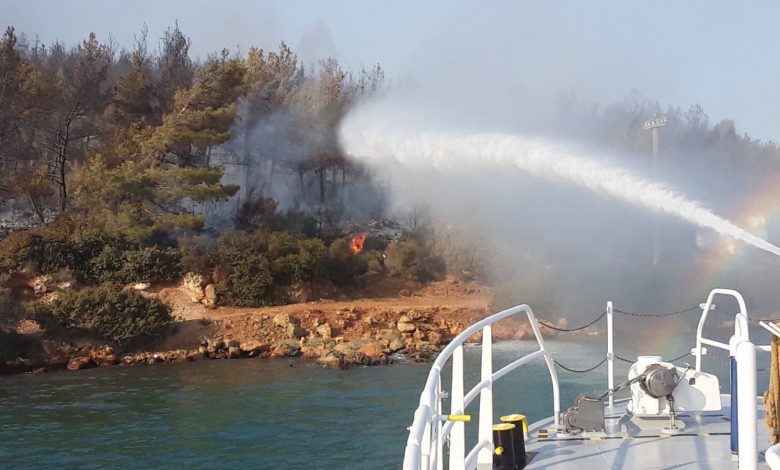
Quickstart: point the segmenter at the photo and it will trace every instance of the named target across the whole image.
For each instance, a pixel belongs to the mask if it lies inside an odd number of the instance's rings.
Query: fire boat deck
[[[551,418],[532,425],[526,447],[529,461],[526,469],[667,469],[738,469],[736,457],[732,458],[730,450],[730,400],[728,395],[721,395],[722,412],[682,413],[677,415],[677,422],[684,422],[684,429],[675,434],[664,433],[662,429],[669,425],[669,419],[645,419],[631,418],[625,414],[627,399],[616,402],[614,408],[606,410],[606,433],[586,433],[575,435],[566,435],[555,431]],[[768,447],[770,438],[763,424],[764,408],[760,399],[757,410],[758,428],[758,442]],[[759,468],[768,468],[760,452],[759,457]]]

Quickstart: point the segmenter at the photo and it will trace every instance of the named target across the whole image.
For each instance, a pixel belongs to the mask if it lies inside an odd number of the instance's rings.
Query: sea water
[[[361,367],[343,371],[318,368],[313,362],[294,359],[262,360],[247,359],[129,367],[107,367],[82,371],[0,377],[0,467],[12,469],[81,468],[164,469],[168,468],[381,469],[400,468],[409,426],[431,363],[399,363],[384,367]],[[522,367],[495,384],[495,415],[522,412],[533,421],[552,415],[552,386],[544,362],[538,361]],[[547,343],[558,359],[573,368],[587,368],[605,356],[602,341],[557,341]],[[559,371],[563,409],[580,393],[598,393],[606,387],[606,364],[592,373],[582,375]],[[494,357],[496,368],[536,348],[535,342],[518,341],[495,344]],[[466,347],[467,389],[478,382],[480,347]],[[468,411],[475,419],[466,425],[470,439],[475,439],[478,399]],[[628,364],[617,363],[616,384],[623,380]],[[766,373],[759,375],[759,391],[766,385]],[[713,365],[724,379],[725,366]],[[449,388],[449,374],[445,374],[445,388]]]

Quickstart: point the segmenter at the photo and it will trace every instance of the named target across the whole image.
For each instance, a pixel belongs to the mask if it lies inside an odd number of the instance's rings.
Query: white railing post
[[[742,341],[737,346],[738,405],[739,459],[739,470],[756,470],[758,461],[757,446],[756,375],[756,348],[750,341]]]
[[[452,362],[451,414],[456,415],[464,414],[464,408],[463,347],[460,345],[453,351]],[[449,470],[465,470],[465,423],[461,421],[454,422],[450,433],[449,464]]]
[[[701,372],[702,358],[703,353],[702,344],[705,344],[723,349],[729,349],[728,345],[709,339],[703,338],[703,328],[710,311],[715,308],[713,302],[715,295],[725,295],[733,297],[738,303],[740,310],[735,319],[735,334],[745,340],[749,340],[749,333],[747,329],[747,320],[748,316],[745,301],[741,294],[737,291],[729,289],[723,289],[718,288],[711,290],[705,303],[701,305],[702,309],[702,314],[698,323],[696,337],[696,345],[694,351],[695,357],[696,371]]]
[[[611,390],[614,388],[614,347],[613,340],[614,336],[613,331],[613,302],[608,300],[607,305],[607,357],[608,389]],[[614,396],[611,392],[608,397],[608,405],[610,408],[614,407]]]
[[[443,440],[442,432],[443,424],[441,419],[436,419],[436,470],[443,470],[444,466],[443,462],[444,458],[443,447]],[[441,378],[440,376],[437,388],[437,402],[436,413],[437,417],[441,417],[443,413],[442,400],[442,395]]]
[[[551,354],[546,348],[546,344],[539,328],[539,325],[532,310],[529,308],[526,312],[527,317],[531,326],[540,349],[544,353],[544,357],[551,379],[553,391],[553,407],[554,423],[556,427],[560,425],[560,388],[557,373]]]
[[[702,305],[702,314],[698,323],[697,330],[695,352],[695,368],[696,372],[701,372],[702,360],[702,350],[703,328],[712,305],[714,294],[712,291],[708,297],[707,301]]]
[[[441,443],[446,439],[450,439],[450,469],[457,470],[468,468],[491,469],[493,448],[492,431],[493,407],[492,384],[520,366],[543,356],[551,377],[553,390],[553,410],[556,426],[560,426],[560,387],[552,356],[547,349],[538,324],[531,308],[524,304],[500,312],[470,326],[464,330],[443,349],[436,359],[427,377],[406,443],[403,466],[404,470],[415,470],[440,468],[443,459]],[[515,360],[493,373],[492,354],[492,323],[523,312],[526,313],[540,349]],[[453,376],[452,403],[453,414],[463,414],[470,403],[480,397],[479,441],[470,451],[466,452],[464,422],[452,421],[438,426],[443,417],[440,400],[443,396],[440,385],[442,369],[449,359],[453,359]],[[480,382],[465,394],[463,383],[463,343],[473,335],[482,331],[482,366]],[[465,460],[456,458],[466,453]]]
[[[424,431],[421,443],[421,460],[420,469],[430,469],[431,440],[431,425],[432,423],[429,419],[425,424]]]
[[[482,350],[481,373],[481,381],[487,382],[480,392],[478,435],[478,439],[480,443],[485,442],[492,444],[483,448],[479,452],[477,458],[477,470],[492,470],[493,459],[492,430],[493,413],[492,386],[492,329],[491,325],[486,325],[482,330]]]

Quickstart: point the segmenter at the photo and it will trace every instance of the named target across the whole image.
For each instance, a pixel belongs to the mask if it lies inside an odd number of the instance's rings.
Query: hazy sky
[[[506,100],[543,90],[551,94],[574,92],[582,100],[604,103],[625,98],[635,88],[642,96],[684,107],[699,102],[714,120],[729,117],[736,120],[737,128],[763,140],[780,141],[780,54],[776,49],[780,43],[780,6],[775,2],[684,2],[506,1],[502,2],[366,1],[107,1],[0,0],[3,22],[47,44],[58,40],[72,46],[93,30],[104,41],[110,32],[118,43],[131,47],[134,33],[146,22],[153,43],[174,20],[193,41],[193,55],[203,57],[224,47],[244,50],[253,45],[269,49],[286,40],[306,62],[331,55],[353,69],[380,62],[389,76],[410,79],[435,89],[441,86],[453,95],[468,94]]]

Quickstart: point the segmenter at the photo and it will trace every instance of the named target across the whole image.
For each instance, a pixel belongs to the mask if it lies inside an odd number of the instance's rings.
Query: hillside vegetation
[[[469,279],[485,275],[485,256],[468,239],[430,223],[416,222],[390,236],[369,235],[361,252],[353,249],[353,237],[366,228],[353,225],[353,220],[382,220],[387,197],[365,167],[347,158],[338,146],[337,129],[346,112],[361,100],[386,92],[384,72],[379,65],[357,71],[344,69],[335,59],[325,58],[317,64],[303,64],[285,42],[272,52],[254,47],[242,54],[223,50],[199,62],[190,58],[190,40],[176,25],[168,29],[157,44],[149,44],[146,28],[141,30],[131,51],[91,35],[74,47],[25,39],[9,26],[0,44],[0,206],[14,218],[4,226],[0,250],[0,328],[7,331],[29,314],[45,325],[89,329],[117,340],[156,333],[171,320],[165,306],[123,292],[128,284],[178,282],[184,274],[194,274],[213,287],[214,305],[258,307],[295,301],[294,292],[307,282],[327,283],[333,292],[359,285],[362,275],[402,276],[419,284],[438,279],[446,273]],[[648,137],[641,122],[664,111],[670,118],[669,130],[664,137],[672,166],[691,170],[711,166],[716,177],[741,185],[765,184],[778,174],[778,146],[738,135],[730,120],[711,125],[702,107],[662,110],[658,104],[634,98],[602,109],[593,109],[570,100],[561,104],[574,123],[590,123],[579,131],[632,158],[645,157]],[[25,307],[10,278],[20,273],[68,279],[72,291],[44,307]]]

